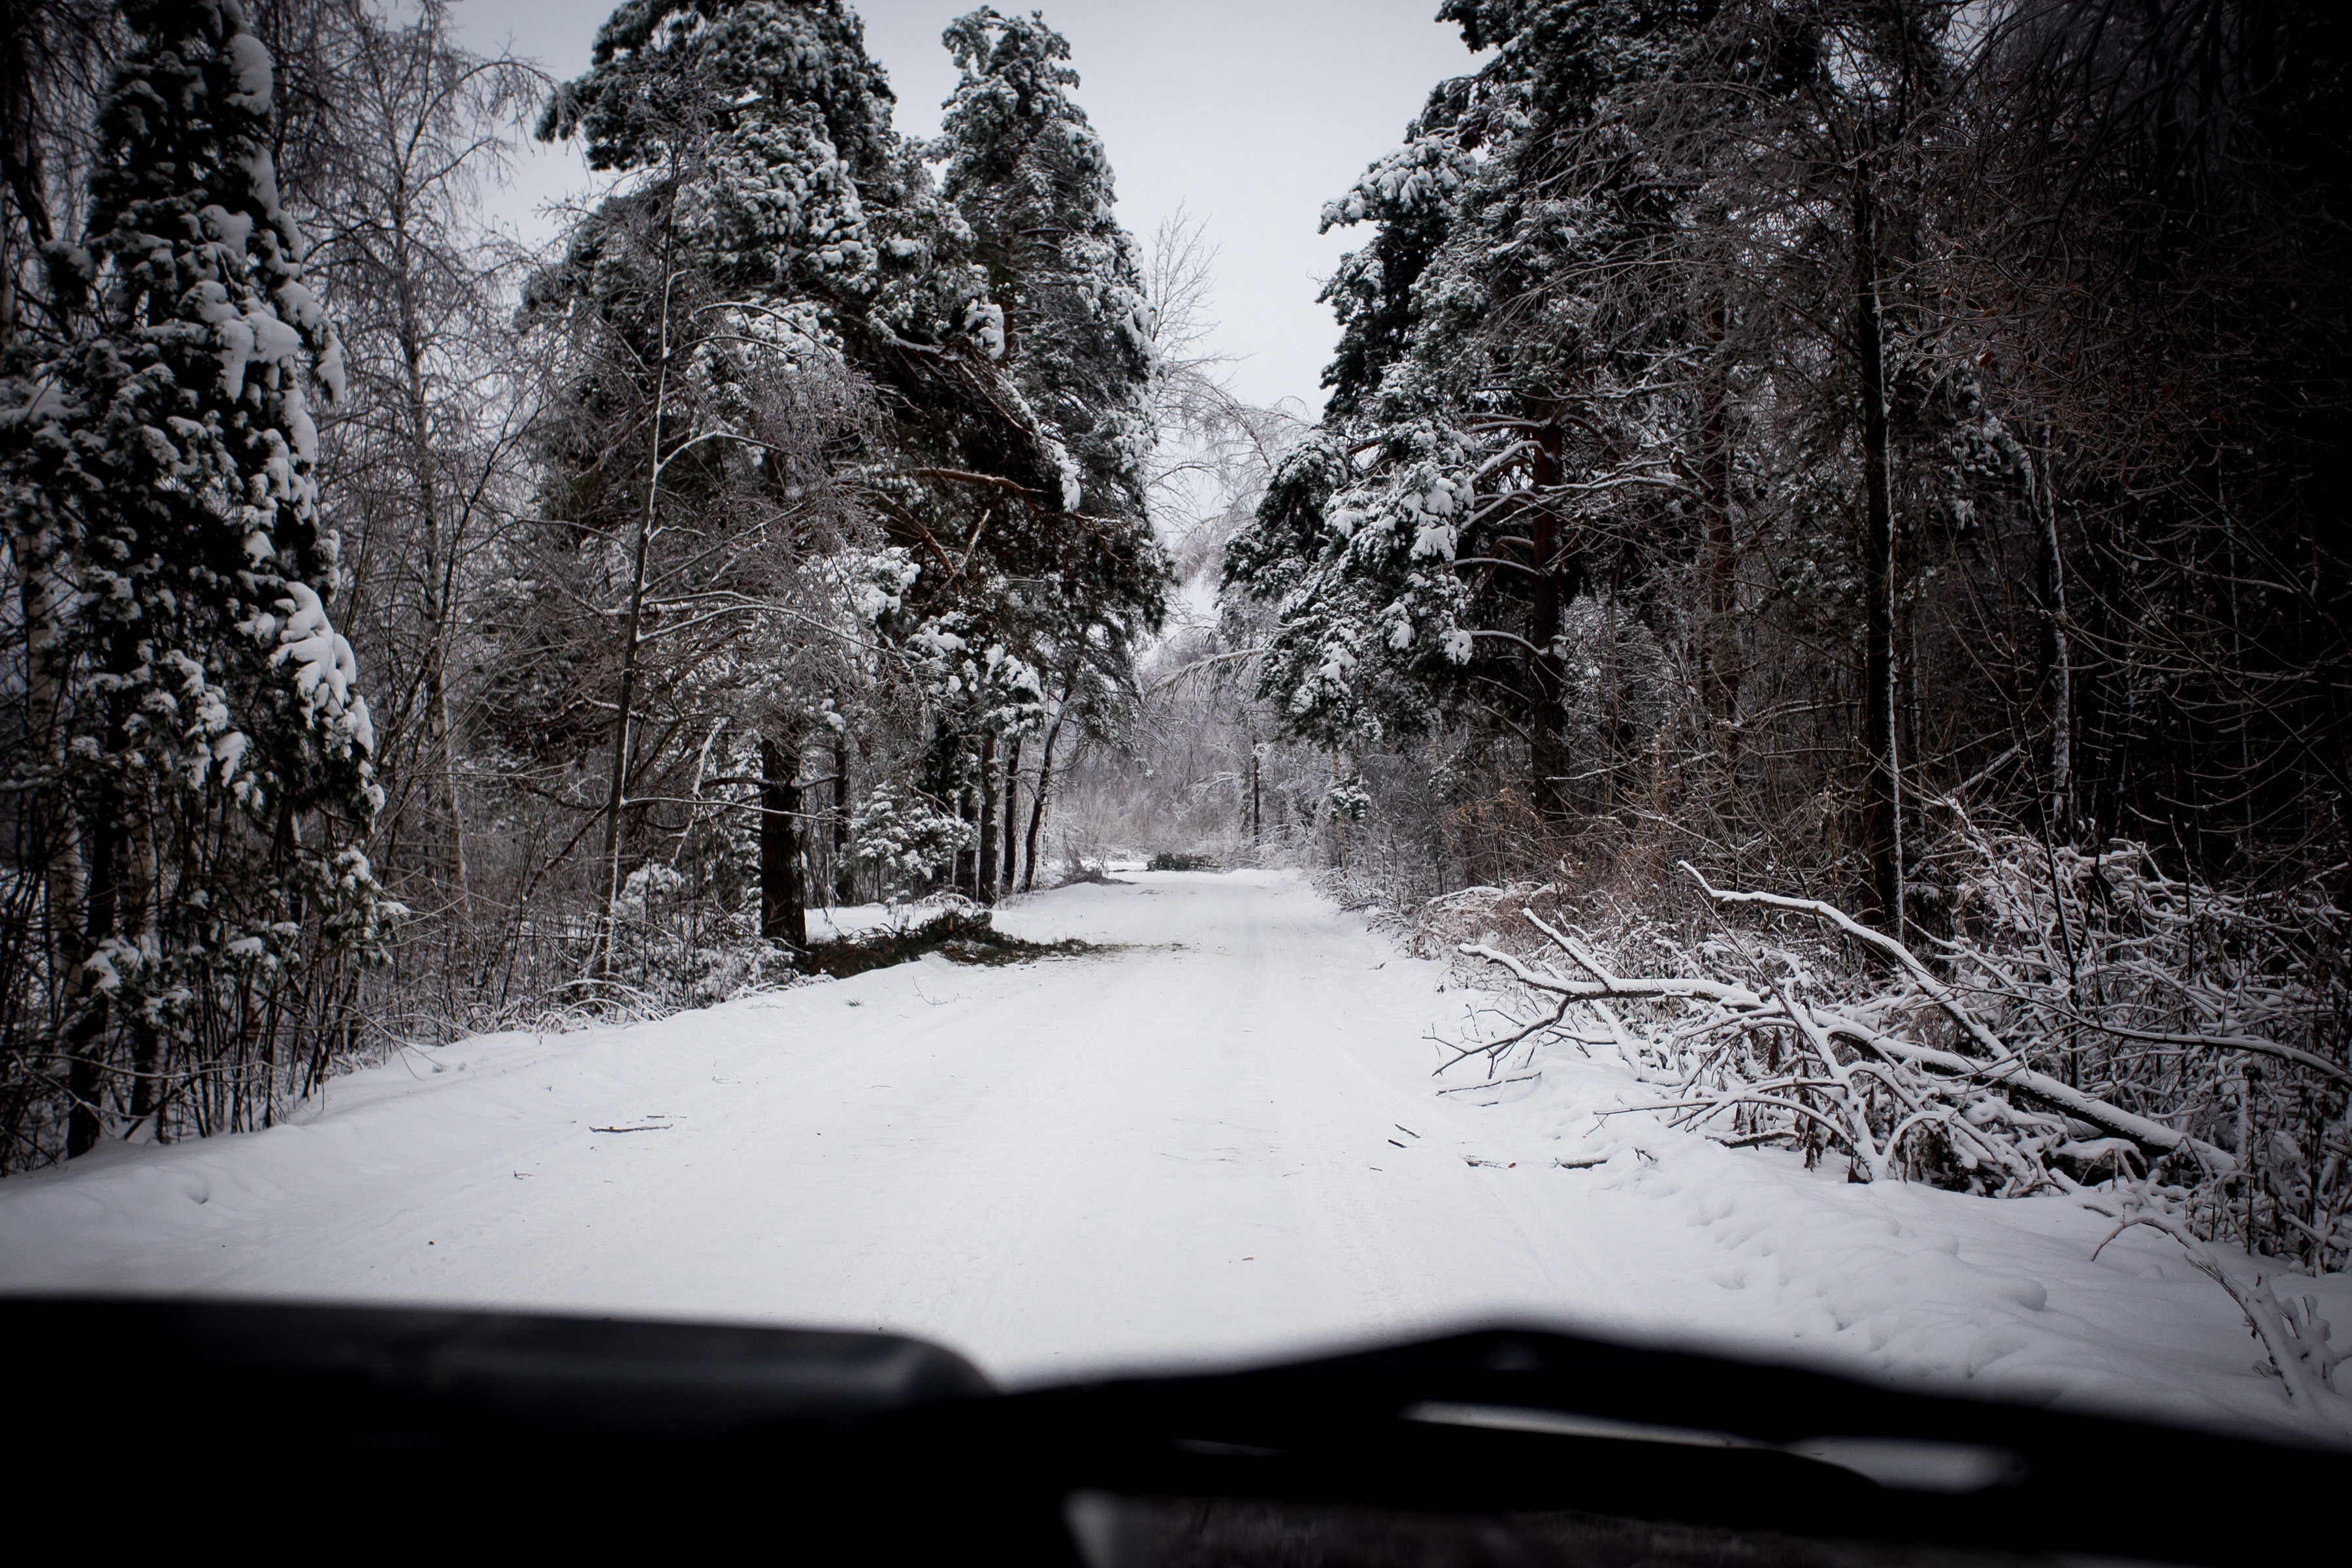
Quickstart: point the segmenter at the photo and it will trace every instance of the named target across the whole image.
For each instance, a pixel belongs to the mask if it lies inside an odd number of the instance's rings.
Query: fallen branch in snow
[[[1491,1089],[1508,1084],[1538,1080],[1541,1076],[1541,1072],[1531,1072],[1496,1079],[1490,1079],[1473,1084],[1459,1085],[1437,1090],[1438,1094],[1453,1094],[1479,1089]]]
[[[622,1133],[671,1130],[667,1124],[646,1124],[635,1126],[619,1126],[590,1127],[591,1132],[608,1133]]]
[[[2330,878],[2263,889],[2219,888],[2168,874],[2147,847],[2119,839],[2086,848],[2018,831],[1979,826],[1954,800],[1936,803],[1957,825],[1925,864],[1949,898],[1950,938],[1939,942],[1938,974],[2018,1057],[2231,1153],[2230,1167],[2175,1158],[2167,1175],[2185,1191],[2176,1215],[2192,1233],[2326,1272],[2352,1260],[2352,914],[2336,903]]]
[[[2265,1274],[2258,1272],[2251,1287],[2232,1279],[2211,1251],[2162,1202],[2150,1179],[2137,1184],[2118,1184],[2118,1198],[2113,1208],[2093,1199],[2084,1206],[2116,1221],[2090,1256],[2095,1262],[2106,1247],[2127,1230],[2144,1226],[2168,1236],[2181,1247],[2187,1262],[2229,1292],[2268,1358],[2256,1368],[2278,1378],[2289,1404],[2334,1427],[2316,1398],[2316,1390],[2333,1391],[2334,1369],[2352,1356],[2352,1350],[2338,1350],[2331,1343],[2331,1324],[2318,1316],[2316,1298],[2305,1293],[2281,1303]]]
[[[1548,1045],[1619,1056],[1642,1089],[1601,1115],[1645,1113],[1726,1145],[1792,1144],[1811,1165],[1831,1150],[1846,1155],[1854,1179],[1908,1178],[1991,1195],[2069,1191],[2116,1223],[2107,1238],[2136,1226],[2162,1231],[2232,1297],[2289,1402],[2347,1426],[2334,1379],[2352,1351],[2336,1348],[2314,1298],[2280,1282],[2281,1272],[2330,1273],[2352,1258],[2352,921],[2327,877],[2282,888],[2225,889],[2168,874],[2147,847],[2118,839],[2087,848],[1975,825],[1946,800],[1957,826],[1920,852],[1932,944],[1908,945],[1818,900],[1719,888],[1686,866],[1700,896],[1627,898],[1563,863],[1563,882],[1464,889],[1425,907],[1412,939],[1424,957],[1449,949],[1500,994],[1470,1038],[1450,1039],[1442,1075],[1484,1057],[1486,1079],[1439,1092],[1488,1091],[1507,1069],[1529,1077]],[[2242,1241],[2256,1269],[2227,1268],[2221,1247]]]
[[[1631,898],[1564,865],[1566,881],[1462,889],[1424,907],[1411,941],[1423,957],[1452,952],[1506,1000],[1445,1048],[1441,1074],[1485,1058],[1486,1088],[1507,1072],[1531,1072],[1552,1046],[1626,1063],[1650,1111],[1731,1146],[1782,1142],[1813,1161],[1835,1149],[1863,1180],[1890,1174],[2000,1195],[2151,1175],[2185,1192],[2177,1216],[2190,1233],[2325,1273],[2352,1264],[2352,921],[2326,877],[2276,889],[2222,889],[2168,874],[2147,847],[2118,839],[2085,847],[1972,822],[1956,801],[1933,803],[1955,825],[1923,845],[1918,861],[1932,942],[1904,942],[1819,900],[1718,887],[1688,867],[1693,891]]]
[[[2012,1054],[1991,1032],[1959,1005],[1954,994],[1901,942],[1862,924],[1831,905],[1818,900],[1759,892],[1716,889],[1686,859],[1677,863],[1712,900],[1726,904],[1758,904],[1775,909],[1808,914],[1829,922],[1847,935],[1897,963],[1987,1054],[1997,1059],[2009,1059]]]
[[[1519,1044],[1549,1037],[1587,1041],[1570,1017],[1583,1008],[1625,1049],[1626,1027],[1613,1004],[1654,1005],[1660,1016],[1640,1047],[1679,1069],[1672,1092],[1655,1102],[1606,1113],[1668,1112],[1670,1125],[1696,1127],[1727,1119],[1727,1141],[1751,1144],[1787,1136],[1809,1151],[1843,1148],[1861,1179],[1878,1180],[1950,1163],[1979,1189],[1989,1175],[2004,1194],[2076,1186],[2059,1161],[2084,1168],[2184,1154],[2215,1175],[2236,1170],[2235,1157],[2221,1149],[2066,1083],[2027,1064],[1906,945],[1817,900],[1716,889],[1692,869],[1691,876],[1717,903],[1758,905],[1822,920],[1888,960],[1903,982],[1857,996],[1830,1001],[1812,994],[1819,982],[1804,972],[1747,983],[1707,974],[1618,975],[1586,944],[1528,908],[1520,914],[1586,978],[1512,953],[1488,942],[1460,944],[1456,951],[1507,973],[1518,986],[1550,1002],[1496,1038],[1463,1045],[1441,1071],[1475,1055],[1496,1064]],[[1950,1038],[1939,1042],[1921,1026],[1926,1009],[1947,1020]]]

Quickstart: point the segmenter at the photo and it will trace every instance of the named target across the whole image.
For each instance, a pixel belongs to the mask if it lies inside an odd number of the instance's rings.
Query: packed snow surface
[[[2132,1232],[2090,1260],[2105,1222],[2059,1198],[1999,1202],[1899,1184],[1849,1185],[1841,1162],[1808,1173],[1791,1154],[1725,1149],[1639,1114],[1598,1121],[1594,1112],[1652,1096],[1616,1063],[1550,1049],[1536,1079],[1445,1095],[1431,1032],[1458,1032],[1480,999],[1283,873],[1127,874],[1124,885],[1076,885],[999,911],[1013,934],[1108,944],[1103,952],[992,969],[927,960],[625,1028],[478,1037],[346,1077],[289,1125],[172,1148],[113,1145],[70,1166],[0,1182],[0,1288],[336,1299],[667,1315],[903,1331],[950,1344],[1016,1385],[1118,1368],[1200,1368],[1498,1320],[1757,1352],[1913,1383],[2190,1422],[2300,1429],[2228,1297],[2153,1234]],[[2342,1277],[2280,1283],[2319,1295],[2323,1313],[2352,1326],[2352,1292]]]

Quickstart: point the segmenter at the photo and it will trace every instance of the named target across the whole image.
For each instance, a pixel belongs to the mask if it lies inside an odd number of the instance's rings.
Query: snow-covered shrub
[[[940,808],[933,801],[911,790],[884,785],[874,790],[854,814],[850,826],[853,852],[859,862],[874,870],[882,881],[886,897],[894,902],[940,877],[953,863],[955,857],[977,845],[977,827]]]
[[[2315,1268],[2342,1267],[2352,1247],[2352,921],[2316,879],[2259,892],[2216,888],[2167,874],[2147,845],[2121,840],[2088,849],[1978,824],[1959,813],[1935,868],[1950,884],[1956,935],[1944,945],[1952,980],[2000,1037],[2047,1070],[2122,1102],[2145,1107],[2235,1158],[2235,1171],[2171,1161],[2156,1173],[2182,1191],[2183,1216],[2201,1236],[2228,1237]]]
[[[1431,956],[1448,946],[1541,1005],[1496,1035],[1462,1044],[1495,1066],[1550,1043],[1614,1051],[1659,1089],[1671,1120],[1729,1141],[1843,1153],[1859,1178],[1910,1177],[1994,1194],[2151,1179],[2197,1236],[2237,1240],[2313,1268],[2341,1268],[2352,1246],[2347,1093],[2347,915],[2312,885],[2260,895],[2221,890],[2169,877],[2144,846],[2117,843],[2092,851],[1977,826],[1962,816],[1930,860],[1951,883],[1958,934],[1932,945],[1897,943],[1816,900],[1699,888],[1711,909],[1672,921],[1597,894],[1580,907],[1557,882],[1465,889],[1426,908],[1412,942]]]
[[[730,910],[723,908],[675,867],[658,862],[632,871],[613,907],[612,961],[605,983],[628,987],[654,1012],[712,1005],[750,991],[789,980],[795,970],[790,952],[760,938],[755,902]]]

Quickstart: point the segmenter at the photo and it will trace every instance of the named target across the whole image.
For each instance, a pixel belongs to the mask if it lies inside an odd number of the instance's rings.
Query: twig
[[[1538,1079],[1542,1076],[1539,1070],[1495,1080],[1487,1080],[1440,1089],[1434,1092],[1441,1095],[1458,1093],[1479,1089],[1488,1089],[1508,1084]]]

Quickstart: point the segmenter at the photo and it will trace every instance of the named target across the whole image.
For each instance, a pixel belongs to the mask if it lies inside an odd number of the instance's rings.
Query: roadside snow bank
[[[2129,1232],[2090,1260],[2111,1222],[2054,1194],[1998,1201],[1902,1183],[1850,1184],[1841,1160],[1809,1172],[1793,1152],[1729,1149],[1643,1113],[1600,1114],[1654,1101],[1655,1090],[1615,1066],[1551,1054],[1538,1079],[1506,1087],[1477,1110],[1491,1120],[1482,1155],[1542,1172],[1654,1303],[1657,1323],[1695,1340],[1874,1373],[1893,1382],[1977,1390],[1989,1397],[2184,1423],[2303,1432],[2230,1296],[2189,1267],[2169,1239]],[[2320,1298],[2322,1315],[2352,1323],[2352,1280],[2336,1275],[2286,1283]],[[2352,1433],[2352,1401],[2334,1400],[2334,1425]],[[2239,1253],[2231,1266],[2250,1278],[2253,1262]]]

